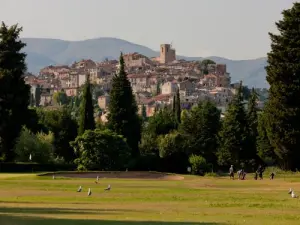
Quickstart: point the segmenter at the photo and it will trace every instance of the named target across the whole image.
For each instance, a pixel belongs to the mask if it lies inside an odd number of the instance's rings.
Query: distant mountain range
[[[124,53],[137,52],[148,57],[154,57],[159,55],[159,52],[153,50],[147,47],[129,42],[124,40],[113,38],[100,38],[81,41],[67,41],[54,39],[34,38],[23,38],[22,41],[26,43],[25,51],[27,54],[27,60],[28,71],[37,74],[41,68],[49,65],[64,64],[69,64],[82,59],[91,59],[95,61],[101,61],[107,58],[110,59],[118,59],[121,50]],[[265,67],[267,65],[266,58],[262,58],[247,60],[232,60],[220,57],[212,56],[210,57],[206,57],[218,63],[226,64],[228,72],[231,74],[232,82],[236,82],[242,80],[244,84],[250,87],[255,87],[262,88],[267,87]],[[202,60],[202,57],[197,57],[177,56],[178,59],[195,60]]]

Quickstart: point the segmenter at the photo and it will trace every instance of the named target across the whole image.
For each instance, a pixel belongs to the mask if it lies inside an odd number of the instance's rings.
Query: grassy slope
[[[22,174],[16,175],[0,174],[0,225],[7,225],[69,225],[100,224],[115,225],[125,225],[129,224],[138,225],[177,225],[181,224],[186,225],[206,224],[211,225],[231,224],[260,225],[298,225],[300,217],[299,213],[300,203],[299,199],[291,199],[287,192],[290,187],[294,188],[296,192],[300,193],[300,176],[281,175],[273,181],[268,180],[258,181],[251,180],[241,181],[231,181],[226,178],[202,178],[188,177],[182,181],[160,181],[104,179],[100,180],[100,184],[95,184],[93,179],[58,179],[54,180],[50,177],[37,177],[31,174],[27,175]],[[110,183],[113,189],[110,193],[102,190]],[[93,195],[87,198],[87,187],[92,187]],[[84,189],[83,193],[77,193],[76,189],[81,184]]]

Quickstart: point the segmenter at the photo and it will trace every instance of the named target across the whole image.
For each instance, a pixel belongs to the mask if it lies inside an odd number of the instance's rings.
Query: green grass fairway
[[[95,179],[81,178],[58,178],[52,181],[52,177],[39,177],[32,174],[0,174],[0,225],[230,225],[300,225],[300,200],[291,198],[288,192],[290,186],[300,195],[300,175],[280,175],[272,181],[266,179],[262,181],[255,181],[250,175],[246,181],[232,180],[224,177],[220,178],[186,176],[184,180],[149,180],[117,179],[100,179],[99,185],[94,183]],[[109,193],[104,191],[108,184],[112,184],[112,189]],[[84,188],[82,193],[75,192],[80,184]],[[90,186],[93,196],[87,197],[87,190]]]

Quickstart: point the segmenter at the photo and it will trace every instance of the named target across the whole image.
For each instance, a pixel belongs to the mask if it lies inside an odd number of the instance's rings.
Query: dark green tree
[[[70,99],[66,94],[64,91],[57,91],[59,92],[55,92],[53,95],[53,102],[57,105],[65,105],[69,104],[70,100]]]
[[[222,127],[219,136],[219,148],[217,153],[218,157],[218,161],[220,165],[228,165],[232,164],[236,166],[240,166],[243,161],[248,159],[248,154],[247,152],[248,148],[247,143],[248,145],[248,132],[247,119],[245,110],[243,102],[242,89],[242,83],[241,83],[237,93],[232,101],[229,105],[227,110],[225,114],[225,117],[222,123]]]
[[[159,155],[158,148],[158,142],[157,140],[160,135],[165,135],[174,130],[176,130],[177,125],[175,121],[173,112],[170,109],[166,108],[165,109],[161,109],[158,111],[151,117],[149,119],[146,126],[143,129],[142,137],[140,147],[141,153],[144,155],[154,155],[158,156]]]
[[[176,109],[176,95],[173,95],[172,108],[173,114],[175,117]]]
[[[119,68],[118,74],[113,77],[112,82],[112,88],[110,92],[110,102],[108,110],[109,111],[108,118],[108,128],[120,135],[121,135],[126,139],[128,144],[132,151],[132,156],[135,157],[139,155],[139,151],[138,146],[141,136],[141,122],[137,113],[138,110],[134,95],[133,95],[131,86],[130,82],[127,77],[125,70],[124,60],[121,52]]]
[[[35,106],[38,107],[40,106],[41,94],[41,87],[38,85],[35,90],[35,94],[34,98],[35,100]]]
[[[30,100],[30,89],[29,85],[26,85],[24,79],[24,75],[26,71],[26,65],[25,61],[26,55],[23,50],[25,44],[21,41],[19,36],[23,29],[17,25],[9,27],[2,22],[0,29],[0,128],[1,150],[0,155],[4,156],[6,161],[10,161],[14,159],[14,148],[15,140],[19,135],[23,125],[26,122],[28,114],[28,108]]]
[[[300,125],[299,121],[300,115],[300,103],[299,99],[300,93],[300,41],[300,22],[299,18],[300,14],[300,3],[296,2],[291,9],[282,11],[283,19],[276,23],[279,33],[280,34],[275,34],[269,33],[271,40],[271,50],[268,54],[267,80],[270,85],[268,102],[265,108],[267,125],[267,131],[268,137],[274,149],[281,167],[286,170],[292,170],[299,169],[300,161],[300,152],[299,148],[300,144]]]
[[[247,154],[249,158],[249,160],[253,159],[257,159],[257,149],[256,151],[257,142],[256,144],[258,133],[257,129],[258,123],[258,111],[257,104],[258,96],[254,88],[252,88],[248,103],[247,112],[247,120],[249,128],[249,137],[248,141],[249,141],[248,147],[249,149]]]
[[[35,106],[35,101],[34,96],[31,92],[30,99],[30,105],[31,107]]]
[[[141,117],[142,115],[142,120],[143,122],[147,121],[147,117],[146,106],[144,105],[142,105],[142,113]]]
[[[266,126],[266,116],[264,112],[263,112],[258,115],[258,121],[257,128],[258,134],[256,143],[257,145],[257,154],[264,163],[268,165],[272,165],[276,160],[276,155],[275,155],[273,147],[271,145],[267,135]]]
[[[161,135],[158,139],[158,143],[159,155],[164,161],[164,165],[167,170],[171,172],[176,172],[180,173],[185,172],[188,164],[188,155],[184,146],[185,141],[185,137],[177,131],[174,131],[170,133],[165,135]]]
[[[216,64],[213,60],[207,59],[205,59],[201,62],[200,67],[201,69],[203,74],[206,75],[209,73],[208,69],[208,65],[212,64]]]
[[[78,158],[74,161],[78,166],[78,170],[102,170],[100,169],[109,170],[124,170],[127,166],[130,159],[130,150],[126,142],[123,137],[107,129],[103,130],[95,129],[97,130],[88,130],[82,135],[77,137],[75,141],[71,142],[71,143]]]
[[[71,162],[74,160],[75,156],[74,152],[69,143],[72,141],[74,141],[77,136],[77,122],[73,119],[72,119],[70,111],[64,108],[57,110],[46,110],[42,109],[38,110],[38,114],[40,119],[39,123],[43,125],[47,130],[52,132],[54,136],[54,141],[53,141],[55,157],[63,157],[66,162]]]
[[[80,111],[79,126],[78,135],[82,135],[85,131],[86,130],[94,130],[96,126],[95,124],[94,111],[93,101],[92,99],[90,83],[89,76],[87,76],[86,82],[84,85],[83,93],[82,98],[80,105]]]
[[[221,125],[220,120],[220,116],[221,112],[212,102],[206,101],[204,102],[200,102],[197,106],[192,108],[185,116],[182,116],[182,121],[180,127],[180,131],[185,137],[185,147],[188,151],[189,155],[193,154],[202,156],[210,163],[216,164],[216,151],[218,147],[218,134]]]
[[[176,92],[175,105],[175,118],[177,123],[180,124],[181,122],[181,103],[180,98],[179,87]]]

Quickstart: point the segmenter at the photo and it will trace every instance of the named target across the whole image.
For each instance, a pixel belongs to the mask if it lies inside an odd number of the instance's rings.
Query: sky
[[[282,18],[281,11],[292,7],[294,0],[0,0],[0,19],[8,25],[17,23],[23,27],[22,37],[49,38],[68,40],[82,40],[100,37],[115,37],[146,46],[154,50],[158,50],[161,43],[171,43],[176,50],[177,54],[188,56],[218,56],[233,59],[247,59],[265,57],[270,48],[270,43],[268,32],[277,32],[275,22]]]

